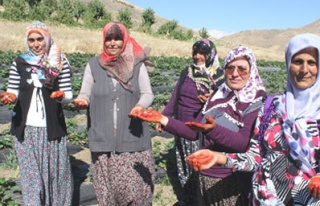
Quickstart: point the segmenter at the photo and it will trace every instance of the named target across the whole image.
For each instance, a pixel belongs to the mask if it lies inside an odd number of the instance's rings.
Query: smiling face
[[[123,42],[122,38],[115,36],[111,35],[107,37],[106,36],[105,45],[107,51],[110,55],[114,55],[116,56],[120,54],[123,46],[124,40]]]
[[[199,66],[205,64],[206,62],[206,56],[207,55],[203,54],[196,52],[193,56],[194,63]]]
[[[228,63],[225,67],[225,80],[230,89],[235,90],[239,90],[243,88],[246,84],[250,76],[250,65],[246,57],[239,57]]]
[[[36,55],[40,55],[45,53],[46,51],[46,43],[44,37],[40,34],[36,32],[33,32],[29,34],[27,41],[28,45],[32,52]]]
[[[318,53],[316,49],[314,48],[307,48],[300,51],[292,57],[289,70],[294,85],[299,89],[303,90],[309,88],[315,83],[317,78],[319,61],[318,57]]]

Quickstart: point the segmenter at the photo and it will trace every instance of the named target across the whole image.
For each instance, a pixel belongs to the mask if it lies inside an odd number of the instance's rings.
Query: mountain
[[[294,36],[298,34],[305,33],[312,33],[320,35],[320,19],[303,27],[297,28],[291,28],[284,30],[252,30],[244,31],[223,37],[220,40],[228,42],[232,42],[236,44],[239,44],[252,46],[266,49],[270,50],[276,53],[282,53],[281,56],[284,56],[284,50],[288,41]]]
[[[229,50],[236,46],[241,45],[248,46],[255,52],[257,59],[276,61],[284,61],[284,52],[288,40],[297,34],[309,32],[320,35],[320,19],[300,28],[292,28],[281,30],[276,29],[268,30],[249,30],[227,35],[227,34],[220,31],[207,31],[213,36],[209,38],[216,44],[219,58],[223,58]],[[151,55],[156,56],[169,56],[190,57],[192,45],[196,39],[200,38],[198,31],[194,30],[195,39],[188,41],[181,41],[165,38],[167,37],[157,37],[143,33],[137,32],[137,28],[142,24],[142,14],[144,9],[131,4],[123,0],[101,0],[108,12],[110,12],[115,20],[120,9],[128,9],[131,13],[131,18],[133,23],[133,27],[130,31],[130,35],[136,39],[142,46],[147,46],[152,48]],[[82,28],[68,27],[61,25],[53,24],[46,22],[54,38],[58,45],[62,45],[64,51],[70,53],[74,52],[87,53],[100,53],[103,45],[101,41],[102,35],[101,29],[97,30],[93,30]],[[26,47],[24,39],[24,35],[25,29],[29,22],[11,22],[6,20],[0,19],[0,51],[16,50],[25,51]],[[151,28],[154,33],[159,27],[172,19],[169,20],[155,14],[156,22]],[[186,31],[190,29],[180,24],[180,28]],[[82,0],[88,2],[91,0]]]
[[[314,33],[320,35],[320,19],[303,27],[297,28],[292,28],[281,30],[277,29],[265,30],[249,30],[231,34],[222,31],[212,30],[207,31],[216,45],[223,57],[232,47],[239,45],[243,45],[252,48],[258,57],[266,59],[270,59],[282,61],[284,60],[284,51],[287,43],[294,35],[307,32]],[[129,9],[132,13],[132,20],[134,23],[134,29],[138,28],[138,27],[142,22],[142,13],[144,9],[137,6],[131,4],[123,0],[102,0],[108,11],[112,13],[114,17],[116,17],[119,9]],[[159,27],[172,19],[169,20],[155,14],[156,19],[156,23],[152,26],[152,30],[156,31]],[[185,30],[190,29],[184,26],[180,25],[180,28]],[[199,37],[198,31],[195,29],[194,34]]]

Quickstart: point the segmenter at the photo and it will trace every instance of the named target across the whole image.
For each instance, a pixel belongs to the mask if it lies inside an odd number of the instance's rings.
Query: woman
[[[247,47],[240,46],[231,50],[225,59],[225,82],[219,88],[216,93],[208,99],[196,122],[204,122],[207,120],[215,126],[210,132],[198,133],[192,130],[192,123],[185,123],[181,121],[159,114],[155,111],[144,111],[135,113],[134,116],[146,121],[157,122],[161,123],[166,131],[183,137],[190,140],[196,140],[200,135],[200,144],[202,148],[208,148],[223,152],[236,152],[245,151],[248,145],[253,125],[265,95],[265,89],[259,75],[256,65],[256,60],[253,52]],[[245,188],[239,187],[242,185],[250,185],[250,179],[246,182],[242,182],[245,178],[244,174],[235,174],[229,169],[216,165],[211,168],[201,171],[200,176],[200,187],[203,199],[197,205],[246,205],[248,200],[245,194]]]
[[[11,127],[11,131],[14,136],[14,141],[19,165],[23,199],[25,205],[45,205],[60,206],[71,205],[73,186],[69,156],[67,150],[67,133],[65,121],[61,103],[69,103],[72,99],[71,69],[68,61],[60,49],[54,42],[49,32],[47,27],[44,23],[36,21],[26,28],[26,40],[29,52],[18,56],[13,63],[10,69],[9,82],[6,92],[1,94],[1,101],[7,104],[15,103]]]
[[[88,125],[89,145],[91,152],[93,182],[99,205],[111,205],[118,206],[135,205],[139,206],[148,205],[152,205],[154,185],[154,160],[149,131],[148,124],[137,119],[129,119],[128,114],[136,110],[147,108],[153,102],[153,95],[148,74],[147,69],[144,63],[147,57],[143,49],[128,33],[124,25],[116,22],[110,22],[103,28],[103,51],[101,55],[91,58],[85,69],[81,89],[78,97],[73,102],[77,108],[86,108],[88,105]]]
[[[320,108],[319,103],[320,99],[319,90],[320,85],[319,72],[320,36],[308,33],[298,35],[292,38],[289,42],[286,50],[287,88],[285,93],[274,97],[272,107],[267,108],[275,108],[269,112],[262,110],[259,113],[249,149],[246,153],[224,154],[216,152],[210,152],[213,156],[212,162],[208,165],[219,164],[224,165],[234,171],[255,171],[253,178],[252,205],[320,205],[319,197],[320,198],[319,163],[319,130]],[[270,116],[270,120],[265,122],[265,116]],[[263,125],[267,126],[263,132]],[[197,153],[192,156],[197,156]]]
[[[192,49],[193,64],[182,71],[179,79],[175,87],[172,95],[168,103],[161,114],[172,117],[182,121],[194,121],[201,110],[206,99],[213,92],[224,82],[223,70],[220,66],[216,48],[213,42],[207,39],[201,39],[193,44]],[[192,153],[198,150],[198,141],[191,141],[179,136],[175,136],[175,147],[178,176],[182,190],[182,198],[178,196],[180,204],[193,205],[195,200],[197,175],[191,167],[190,168],[186,161],[186,157]],[[156,129],[160,134],[162,131],[161,124],[156,124]]]

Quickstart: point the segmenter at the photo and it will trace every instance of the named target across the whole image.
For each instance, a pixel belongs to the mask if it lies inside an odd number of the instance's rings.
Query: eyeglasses
[[[28,42],[32,43],[36,41],[41,42],[44,40],[44,37],[40,37],[36,38],[28,38]]]
[[[246,68],[242,67],[237,67],[237,73],[241,76],[243,76],[249,73],[247,72],[250,71]],[[234,72],[236,68],[236,67],[232,65],[228,65],[230,66],[225,67],[225,71],[228,75],[232,75]]]

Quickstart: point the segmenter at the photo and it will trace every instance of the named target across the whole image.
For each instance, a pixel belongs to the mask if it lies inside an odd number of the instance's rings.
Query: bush
[[[127,29],[127,30],[131,29],[133,24],[131,18],[131,12],[127,9],[123,10],[120,10],[118,15],[117,20],[123,24]]]

